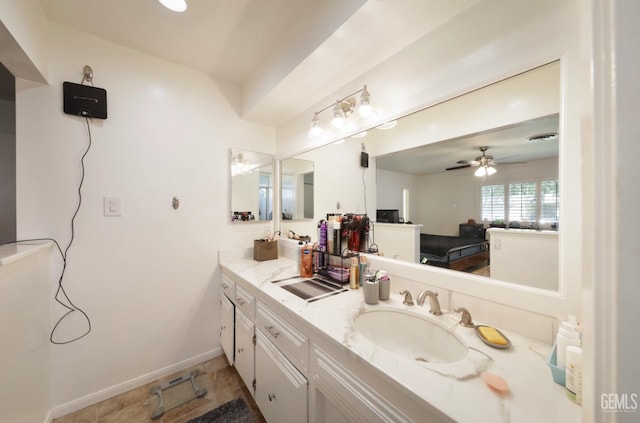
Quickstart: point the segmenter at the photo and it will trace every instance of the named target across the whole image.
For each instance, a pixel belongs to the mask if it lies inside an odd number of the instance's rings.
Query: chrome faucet
[[[400,294],[405,296],[404,297],[403,304],[411,306],[415,305],[414,304],[411,293],[407,290],[403,290],[405,291],[400,291]]]
[[[461,313],[461,319],[459,322],[460,325],[471,328],[475,327],[470,313],[466,308],[462,307],[454,308],[454,312],[459,313]]]
[[[438,316],[442,315],[442,313],[439,302],[437,297],[439,293],[428,290],[427,291],[423,291],[418,294],[417,301],[417,305],[423,306],[426,298],[428,297],[430,302],[430,308],[429,312],[434,315]]]

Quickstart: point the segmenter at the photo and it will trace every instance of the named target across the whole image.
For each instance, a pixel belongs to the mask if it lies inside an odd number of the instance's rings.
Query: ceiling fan
[[[493,156],[486,154],[486,153],[489,148],[488,146],[480,147],[481,155],[475,158],[475,160],[460,160],[456,162],[460,165],[452,167],[446,169],[447,171],[465,168],[474,167],[479,167],[485,171],[480,173],[480,169],[476,172],[481,174],[476,176],[490,175],[496,172],[495,168],[492,167],[499,164],[502,164],[494,160]],[[517,156],[518,155],[514,155],[505,157],[498,160],[503,160]],[[509,162],[512,163],[526,163],[524,162]]]

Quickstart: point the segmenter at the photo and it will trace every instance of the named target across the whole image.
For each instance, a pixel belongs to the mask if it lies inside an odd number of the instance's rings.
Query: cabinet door
[[[307,404],[308,400],[307,391],[307,380],[275,347],[261,332],[256,332],[257,342],[255,352],[255,373],[256,383],[255,400],[267,422],[272,423],[288,422],[295,423],[306,423],[308,418]]]
[[[234,365],[234,330],[235,332],[234,323],[235,316],[234,309],[234,304],[223,294],[221,297],[221,314],[220,318],[221,322],[220,333],[220,340],[222,348],[230,364]]]
[[[238,307],[236,310],[236,333],[235,365],[237,370],[245,384],[249,389],[252,394],[254,394],[252,387],[254,376],[254,324]]]

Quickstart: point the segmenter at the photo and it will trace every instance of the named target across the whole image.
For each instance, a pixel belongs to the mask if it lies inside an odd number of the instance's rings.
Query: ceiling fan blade
[[[452,167],[446,169],[447,171],[452,170],[467,168],[471,167],[473,165],[469,164],[465,164],[460,166]]]
[[[479,165],[480,163],[479,161],[473,160],[460,160],[455,163],[469,165]]]

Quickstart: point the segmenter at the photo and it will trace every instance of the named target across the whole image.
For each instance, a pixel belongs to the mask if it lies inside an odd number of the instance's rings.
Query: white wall
[[[21,89],[17,95],[18,237],[53,236],[65,245],[70,239],[70,220],[77,203],[77,189],[80,178],[80,158],[88,143],[84,119],[62,113],[62,81],[80,82],[84,64],[94,67],[94,84],[108,91],[109,120],[90,122],[93,145],[86,158],[82,206],[75,223],[75,241],[69,252],[65,286],[73,301],[87,312],[92,322],[92,334],[73,344],[53,347],[53,407],[58,416],[152,379],[160,373],[219,352],[219,293],[217,271],[217,250],[251,245],[251,240],[262,235],[266,224],[233,224],[229,223],[228,150],[232,147],[274,154],[275,131],[240,120],[216,83],[210,77],[95,38],[53,25],[51,29],[47,61],[51,85]],[[123,200],[123,217],[103,217],[103,196],[120,196]],[[57,336],[72,337],[84,331],[83,321],[68,321]],[[180,209],[172,209],[172,197],[180,197]],[[55,305],[54,320],[64,311]]]
[[[419,188],[416,184],[416,176],[382,169],[378,169],[376,177],[376,209],[398,209],[401,217],[405,218],[405,221],[410,220],[403,213],[403,189],[408,189],[410,194],[410,204],[409,217],[412,222],[416,215],[416,208],[410,206],[416,204],[419,195]],[[376,215],[372,213],[374,219]]]
[[[282,229],[285,234],[288,228],[299,234],[310,235],[314,241],[317,237],[317,221],[325,218],[327,213],[367,213],[371,216],[375,216],[376,198],[376,174],[375,161],[369,161],[369,168],[363,169],[360,165],[360,158],[362,139],[350,139],[302,154],[297,158],[314,161],[314,220],[298,221],[282,221]]]

